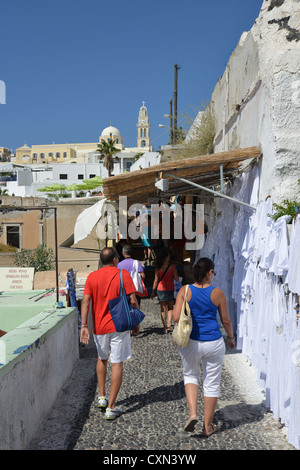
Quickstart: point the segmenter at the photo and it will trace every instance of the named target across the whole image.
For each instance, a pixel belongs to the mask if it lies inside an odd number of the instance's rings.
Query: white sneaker
[[[105,419],[109,420],[113,420],[120,416],[120,415],[122,412],[119,408],[115,407],[114,409],[106,408]]]
[[[100,397],[99,395],[98,400],[97,407],[98,405],[98,407],[103,409],[107,408],[108,402],[108,401],[107,397]]]

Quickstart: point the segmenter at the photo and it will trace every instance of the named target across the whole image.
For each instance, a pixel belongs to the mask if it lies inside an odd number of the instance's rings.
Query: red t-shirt
[[[84,291],[84,295],[89,295],[92,299],[93,332],[95,334],[100,335],[115,332],[115,327],[109,311],[109,300],[116,298],[120,296],[120,270],[115,267],[103,267],[98,270],[89,274],[86,281]],[[126,294],[128,295],[137,291],[130,275],[126,270],[122,270],[122,274],[123,282]]]

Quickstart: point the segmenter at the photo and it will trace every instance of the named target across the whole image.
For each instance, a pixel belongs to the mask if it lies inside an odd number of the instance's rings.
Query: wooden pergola
[[[224,181],[233,177],[241,171],[241,164],[247,160],[252,160],[262,157],[261,149],[257,146],[217,153],[161,163],[148,168],[110,177],[103,180],[103,193],[107,200],[114,201],[118,201],[119,196],[126,196],[129,204],[138,203],[144,203],[154,198],[161,196],[162,192],[155,185],[159,179],[168,179],[168,188],[162,193],[166,196],[177,195],[187,191],[192,185],[204,190],[210,191],[209,188],[216,186],[221,188],[221,193],[217,193],[222,195]]]

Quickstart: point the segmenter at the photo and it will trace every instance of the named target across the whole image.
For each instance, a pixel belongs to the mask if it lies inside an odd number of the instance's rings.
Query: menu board
[[[10,267],[0,267],[0,291],[24,291],[33,289],[34,268]]]

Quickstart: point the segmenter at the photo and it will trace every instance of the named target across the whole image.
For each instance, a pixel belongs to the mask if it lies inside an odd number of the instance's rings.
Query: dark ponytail
[[[165,260],[170,253],[167,247],[162,247],[160,251],[158,252],[155,264],[157,269],[160,269],[163,265],[165,261]]]
[[[212,269],[214,269],[214,264],[212,260],[204,257],[205,258],[200,258],[194,267],[194,278],[196,282],[200,283],[206,276],[208,272]]]

